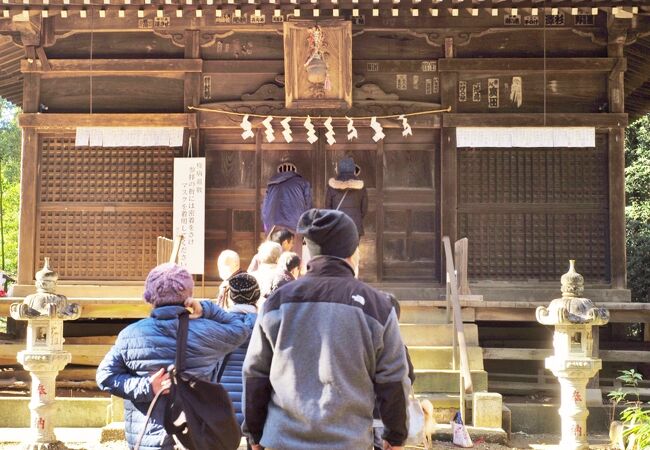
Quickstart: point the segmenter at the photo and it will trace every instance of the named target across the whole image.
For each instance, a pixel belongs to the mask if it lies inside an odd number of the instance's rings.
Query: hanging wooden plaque
[[[284,23],[284,52],[286,108],[349,108],[352,104],[352,65],[351,22],[339,20],[327,21],[293,21]]]

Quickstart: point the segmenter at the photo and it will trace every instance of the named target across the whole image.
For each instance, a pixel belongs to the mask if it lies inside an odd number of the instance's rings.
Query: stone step
[[[453,345],[453,324],[422,324],[400,323],[400,329],[405,345],[409,346],[449,346]],[[478,346],[478,328],[476,324],[464,323],[464,330],[465,338],[468,346]]]
[[[485,443],[507,445],[508,441],[507,433],[502,428],[488,428],[471,426],[467,425],[466,428],[472,440],[477,441],[481,440]],[[451,425],[448,423],[439,423],[436,428],[436,432],[432,439],[451,443],[452,437]],[[479,448],[485,448],[484,445],[480,445]]]
[[[416,369],[453,369],[453,364],[452,358],[454,349],[450,346],[409,346],[409,352],[412,363]],[[470,370],[483,370],[483,353],[480,347],[472,346],[467,348]]]
[[[107,397],[100,398],[58,397],[55,404],[55,425],[62,427],[101,427],[106,424],[108,407],[111,403],[111,399]],[[30,427],[29,397],[0,397],[0,428],[11,428]]]
[[[443,324],[447,323],[447,315],[446,308],[427,305],[423,305],[421,303],[414,305],[402,304],[401,308],[400,321],[402,323],[427,324]],[[475,313],[474,309],[462,309],[462,315],[463,321],[472,322],[475,320]]]
[[[416,369],[415,371],[416,381],[415,379],[414,389],[416,393],[457,393],[459,390],[459,372],[451,370]],[[486,371],[482,370],[472,370],[471,373],[474,389],[475,392],[482,391],[487,391],[488,385],[488,375]]]

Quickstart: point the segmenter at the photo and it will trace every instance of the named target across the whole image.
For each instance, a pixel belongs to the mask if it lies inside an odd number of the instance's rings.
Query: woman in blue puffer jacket
[[[144,423],[147,410],[156,393],[167,388],[169,384],[168,374],[164,373],[167,367],[175,361],[178,317],[188,306],[193,310],[189,326],[186,363],[188,371],[195,376],[213,381],[218,362],[248,339],[255,319],[254,315],[230,314],[211,302],[192,299],[193,281],[191,276],[184,268],[168,262],[156,267],[148,275],[145,286],[144,299],[154,307],[150,317],[129,325],[119,335],[115,344],[105,357],[97,370],[96,380],[100,389],[125,399],[125,432],[129,447],[133,448]],[[164,394],[156,403],[140,446],[142,450],[172,449],[174,445],[172,438],[164,430],[163,419],[166,400]]]
[[[225,366],[220,368],[221,377],[220,381],[229,394],[237,417],[238,422],[241,426],[243,422],[242,399],[243,386],[242,379],[243,364],[250,340],[249,337],[242,345],[229,354],[225,360]],[[257,313],[256,303],[260,297],[260,288],[255,277],[245,272],[232,277],[229,281],[228,291],[229,293],[229,304],[228,311],[232,313],[255,314]]]

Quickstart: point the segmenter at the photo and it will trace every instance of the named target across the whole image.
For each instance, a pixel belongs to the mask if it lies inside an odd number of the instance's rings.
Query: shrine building
[[[620,367],[628,368],[650,353],[621,346],[621,330],[629,323],[645,323],[648,341],[649,305],[632,303],[626,280],[624,159],[626,125],[650,110],[650,4],[634,0],[54,0],[4,0],[0,5],[0,95],[22,107],[19,123],[23,133],[19,262],[14,297],[0,303],[0,314],[6,315],[8,304],[34,291],[34,276],[48,256],[59,277],[59,291],[83,306],[81,323],[66,323],[67,343],[77,348],[72,364],[95,366],[123,325],[149,313],[141,297],[144,277],[157,262],[157,238],[174,236],[174,159],[193,157],[205,158],[204,227],[198,239],[204,251],[195,296],[213,297],[219,284],[216,259],[223,249],[237,250],[245,268],[265,236],[259,211],[268,181],[281,165],[290,163],[311,185],[314,206],[323,207],[328,182],[342,157],[353,157],[368,191],[369,203],[361,246],[361,278],[398,296],[416,323],[419,313],[444,310],[447,274],[443,237],[468,239],[466,284],[460,298],[464,321],[477,328],[483,361],[476,371],[489,374],[490,391],[517,387],[510,381],[540,384],[539,371],[549,350],[551,331],[535,323],[534,308],[560,296],[559,280],[572,258],[586,282],[585,296],[610,309],[613,324],[601,330],[600,345],[606,368],[602,385]],[[323,33],[324,81],[313,82],[310,66],[315,28]],[[20,340],[0,353],[0,363],[11,365]],[[522,361],[522,379],[511,379],[513,361]],[[478,375],[474,386],[489,383]],[[358,134],[349,141],[350,125]]]

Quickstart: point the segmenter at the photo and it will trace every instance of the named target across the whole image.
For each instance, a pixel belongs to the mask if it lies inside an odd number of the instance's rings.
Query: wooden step
[[[453,345],[453,324],[400,324],[400,331],[404,342],[408,347],[413,346],[449,346]],[[466,323],[464,326],[464,332],[467,346],[479,346],[478,335],[478,328],[476,324]]]
[[[420,301],[416,306],[401,305],[400,323],[411,324],[441,324],[448,323],[447,318],[447,313],[446,308],[429,305],[422,305]],[[475,319],[475,310],[466,308],[462,310],[462,317],[464,322],[473,322]]]
[[[450,346],[411,346],[408,350],[413,364],[416,369],[453,369],[453,348]],[[470,370],[484,370],[482,350],[481,347],[471,346],[467,348]]]
[[[455,393],[459,391],[459,375],[458,371],[448,370],[420,370],[416,369],[415,372],[416,379],[414,385],[415,392],[420,393]],[[488,385],[488,379],[487,372],[483,370],[472,370],[471,374],[474,387],[474,391],[487,391]]]

